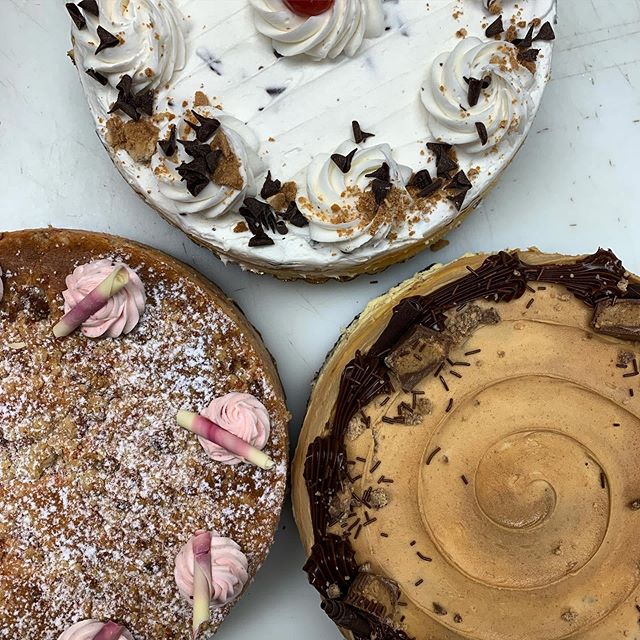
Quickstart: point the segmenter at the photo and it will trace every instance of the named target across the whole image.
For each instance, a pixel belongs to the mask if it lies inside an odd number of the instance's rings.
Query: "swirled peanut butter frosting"
[[[610,252],[601,251],[581,260],[531,253],[469,258],[420,275],[373,303],[349,330],[319,376],[297,459],[297,476],[296,512],[310,558],[306,567],[311,581],[323,596],[323,608],[343,628],[358,638],[521,640],[632,638],[639,635],[640,568],[637,541],[640,513],[640,397],[639,375],[640,287]],[[321,406],[334,407],[328,416]]]

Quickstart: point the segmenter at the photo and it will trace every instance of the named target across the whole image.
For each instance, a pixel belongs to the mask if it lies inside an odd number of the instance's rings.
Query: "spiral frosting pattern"
[[[384,27],[384,17],[381,0],[337,0],[329,10],[319,15],[306,17],[298,15],[289,9],[283,0],[250,0],[253,7],[255,24],[258,31],[272,40],[274,49],[282,56],[290,56],[305,54],[316,59],[335,58],[343,53],[351,57],[356,54],[365,38],[374,38],[380,36]]]
[[[370,488],[385,491],[385,506],[371,516],[355,507],[356,526],[364,524],[356,537],[352,527],[348,540],[360,564],[370,563],[374,572],[399,583],[406,606],[397,612],[409,636],[501,640],[557,640],[568,637],[593,640],[636,632],[640,580],[636,542],[640,504],[640,472],[636,461],[640,445],[640,404],[636,392],[640,343],[603,336],[591,328],[593,309],[558,285],[546,283],[513,301],[497,303],[475,302],[472,309],[449,312],[451,326],[465,326],[465,336],[456,338],[436,376],[426,375],[411,392],[396,390],[381,395],[361,409],[371,428],[345,442],[353,493],[366,497]],[[380,325],[370,321],[349,347],[351,354],[379,334]],[[499,320],[488,325],[472,323],[485,310],[498,315]],[[439,282],[457,283],[444,268]],[[347,529],[332,523],[327,531],[338,535]],[[389,318],[376,307],[377,318]],[[414,287],[408,296],[425,292]],[[359,602],[351,592],[346,601]]]
[[[388,223],[376,224],[374,219],[367,218],[366,213],[359,210],[357,206],[357,198],[370,188],[372,178],[366,175],[377,171],[385,162],[389,167],[389,178],[392,185],[404,191],[412,172],[410,168],[396,163],[388,143],[357,149],[351,160],[351,166],[345,174],[327,153],[319,155],[310,163],[307,171],[306,186],[310,207],[305,207],[304,212],[309,221],[309,230],[311,239],[318,242],[332,243],[343,252],[349,252],[367,243],[375,243],[385,237],[391,227]],[[346,157],[354,148],[353,143],[345,142],[335,152]]]
[[[104,306],[82,324],[81,330],[84,335],[93,338],[104,336],[114,338],[129,333],[136,327],[145,308],[146,298],[144,286],[138,275],[126,265],[114,262],[108,259],[104,259],[78,266],[66,279],[67,288],[63,293],[65,314],[67,313],[112,273],[117,267],[125,267],[129,276],[129,281],[124,288],[110,298]]]
[[[534,108],[530,95],[535,79],[531,71],[518,62],[518,49],[509,42],[485,42],[475,37],[468,37],[458,43],[453,51],[440,54],[432,62],[421,89],[421,99],[426,110],[428,127],[433,136],[444,142],[464,147],[465,151],[474,154],[508,139],[511,134],[520,133],[529,121]],[[484,83],[476,104],[469,104],[469,82],[471,78]],[[476,123],[482,123],[486,128],[488,140],[484,146],[479,137]]]
[[[212,586],[211,604],[216,607],[221,607],[236,599],[240,594],[248,580],[248,559],[236,542],[229,538],[212,533],[211,542]],[[194,558],[192,537],[182,548],[176,556],[175,565],[175,579],[179,590],[183,597],[189,600],[193,598]]]
[[[172,80],[174,73],[184,68],[187,54],[185,35],[183,31],[184,18],[173,0],[100,0],[99,5],[99,16],[87,11],[83,12],[87,25],[83,29],[73,26],[74,51],[76,62],[86,70],[92,69],[106,77],[110,85],[115,88],[124,74],[132,77],[134,90],[156,89]],[[99,25],[120,40],[120,45],[95,52],[100,41],[97,31]]]
[[[176,214],[196,214],[207,219],[219,218],[230,212],[237,212],[245,198],[256,194],[258,177],[264,170],[264,166],[257,154],[259,144],[256,136],[251,129],[236,118],[212,107],[200,106],[193,110],[203,116],[217,119],[220,123],[220,128],[239,164],[238,169],[242,184],[239,188],[211,181],[196,197],[188,191],[186,182],[182,180],[177,170],[182,163],[190,163],[193,159],[186,151],[183,145],[179,145],[176,155],[168,159],[160,150],[152,157],[151,166],[160,192]],[[167,139],[174,123],[166,122],[160,134],[160,139]]]

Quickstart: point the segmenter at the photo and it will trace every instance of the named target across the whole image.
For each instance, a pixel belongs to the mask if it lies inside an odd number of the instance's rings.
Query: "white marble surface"
[[[371,298],[434,261],[447,261],[467,252],[531,246],[554,252],[590,252],[600,245],[614,249],[630,269],[640,273],[640,182],[636,166],[640,144],[640,0],[560,0],[553,77],[528,141],[493,192],[465,224],[449,236],[450,245],[436,254],[428,251],[375,277],[362,277],[351,283],[316,285],[282,283],[225,266],[166,224],[132,192],[112,166],[94,133],[75,71],[67,58],[69,22],[61,2],[50,0],[0,0],[0,230],[8,230],[49,225],[90,229],[124,235],[164,250],[202,271],[234,298],[259,330],[277,360],[294,417],[291,430],[293,444],[301,423],[313,376],[342,329]],[[222,640],[275,639],[304,636],[307,640],[326,640],[340,635],[319,609],[319,600],[301,570],[304,557],[288,507],[272,552],[253,587],[225,623],[218,637]]]

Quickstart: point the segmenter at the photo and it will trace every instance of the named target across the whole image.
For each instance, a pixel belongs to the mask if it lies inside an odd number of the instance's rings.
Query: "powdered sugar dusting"
[[[261,357],[236,321],[215,305],[212,295],[188,280],[177,277],[169,264],[146,265],[137,255],[98,255],[128,262],[141,275],[148,293],[147,307],[137,329],[123,338],[91,340],[78,333],[59,341],[52,337],[51,327],[60,314],[61,297],[45,274],[13,267],[0,313],[0,638],[34,638],[52,640],[73,623],[84,618],[113,619],[128,626],[136,640],[188,639],[191,608],[180,596],[172,575],[175,554],[197,529],[214,530],[235,540],[248,557],[251,576],[263,561],[275,530],[285,490],[287,453],[286,410]],[[175,425],[178,409],[198,411],[216,396],[232,391],[252,393],[267,407],[273,428],[265,450],[277,463],[268,473],[251,465],[225,466],[208,459],[195,437]],[[216,628],[230,608],[215,611],[212,628]],[[26,343],[20,350],[11,345]]]

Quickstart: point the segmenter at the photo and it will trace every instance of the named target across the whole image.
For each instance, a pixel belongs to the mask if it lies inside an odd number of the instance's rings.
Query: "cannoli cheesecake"
[[[372,273],[417,253],[459,224],[497,181],[524,141],[538,109],[550,74],[556,12],[556,0],[390,0],[84,0],[65,3],[71,26],[73,59],[101,142],[130,186],[165,219],[223,259],[253,271],[314,281]]]

